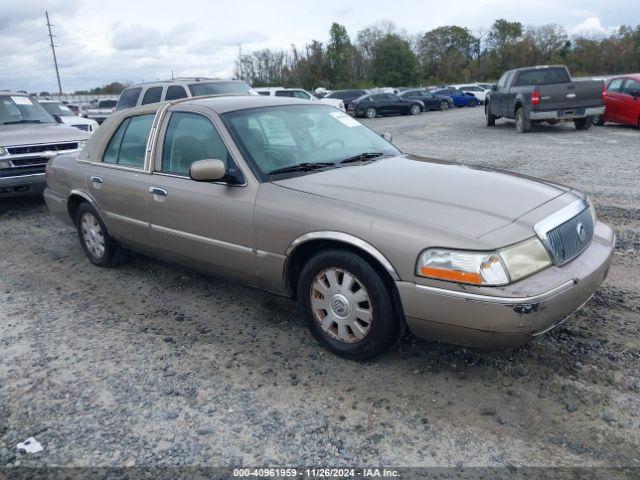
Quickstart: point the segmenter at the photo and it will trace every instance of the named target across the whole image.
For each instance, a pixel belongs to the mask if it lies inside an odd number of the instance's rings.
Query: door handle
[[[149,187],[148,190],[152,194],[165,197],[168,196],[168,192],[164,189],[157,187]]]
[[[104,183],[102,178],[97,176],[93,176],[92,175],[91,180],[93,183],[102,184]]]

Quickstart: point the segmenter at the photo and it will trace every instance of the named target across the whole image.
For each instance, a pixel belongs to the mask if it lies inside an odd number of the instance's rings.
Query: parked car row
[[[608,122],[630,125],[640,129],[640,74],[615,77],[607,82],[604,93],[605,112],[601,115],[597,115],[593,117],[593,123],[597,125],[603,125]]]

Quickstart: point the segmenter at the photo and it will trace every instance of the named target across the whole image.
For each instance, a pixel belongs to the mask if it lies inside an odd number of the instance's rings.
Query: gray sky
[[[318,1],[290,0],[259,1],[253,0],[225,1],[187,0],[183,1],[135,0],[3,0],[0,10],[0,88],[23,89],[30,91],[57,90],[54,69],[46,31],[44,11],[48,10],[54,25],[63,90],[70,91],[103,85],[112,81],[138,82],[169,78],[172,68],[176,76],[231,76],[240,41],[245,52],[265,48],[286,48],[292,44],[302,46],[311,39],[326,40],[331,22],[336,21],[345,25],[353,39],[360,28],[381,20],[390,20],[411,35],[440,26],[454,24],[472,28],[489,27],[496,18],[517,20],[529,25],[556,23],[565,26],[569,33],[603,34],[621,25],[640,23],[640,0],[622,0],[607,2],[600,0],[458,0],[448,5],[444,1],[418,0]]]

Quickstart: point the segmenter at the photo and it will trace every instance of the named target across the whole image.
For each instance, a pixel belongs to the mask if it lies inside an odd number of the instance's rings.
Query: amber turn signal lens
[[[420,270],[422,276],[450,281],[482,285],[482,278],[480,274],[450,270],[440,269],[436,268],[422,267]]]

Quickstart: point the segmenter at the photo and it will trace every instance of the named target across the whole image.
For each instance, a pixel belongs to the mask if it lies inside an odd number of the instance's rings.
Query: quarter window
[[[166,93],[165,100],[173,100],[182,98],[186,98],[187,96],[186,89],[185,91],[184,87],[180,86],[172,85],[174,86],[169,86]]]
[[[142,105],[153,103],[157,103],[160,102],[162,93],[162,87],[153,87],[148,89],[145,93],[142,101]]]
[[[217,159],[222,160],[228,168],[231,162],[229,153],[220,135],[210,120],[202,115],[184,112],[176,112],[171,115],[163,143],[161,172],[188,176],[191,164],[196,161],[206,159]]]
[[[150,129],[155,115],[150,114],[126,118],[115,132],[108,145],[103,158],[103,162],[108,163],[137,168],[143,168],[147,141]]]
[[[130,88],[123,91],[117,103],[116,110],[133,107],[137,104],[138,98],[141,92],[141,87],[137,87],[133,88]]]
[[[279,90],[275,92],[275,96],[280,97],[293,97],[295,96],[293,91],[285,90]]]
[[[625,84],[624,86],[623,93],[630,95],[632,95],[640,90],[640,82],[637,81],[632,79],[627,79]]]

